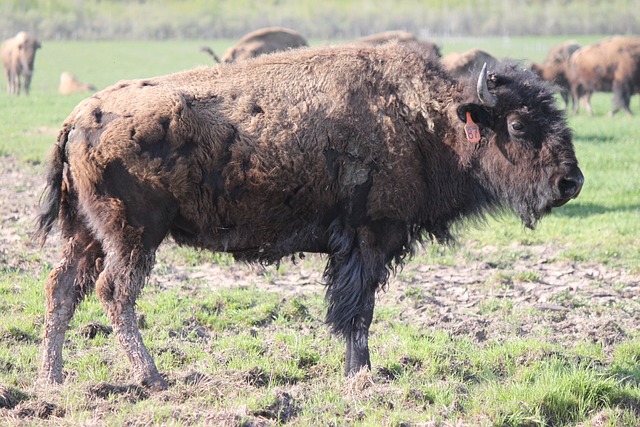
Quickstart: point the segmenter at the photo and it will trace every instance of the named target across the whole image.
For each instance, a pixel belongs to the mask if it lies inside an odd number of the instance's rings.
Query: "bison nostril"
[[[566,198],[571,197],[576,193],[577,189],[577,184],[574,180],[566,179],[567,178],[563,179],[559,182],[559,188],[561,197]]]
[[[579,193],[582,187],[584,182],[584,178],[579,169],[577,174],[566,176],[559,181],[558,186],[562,198],[569,198],[576,197]]]

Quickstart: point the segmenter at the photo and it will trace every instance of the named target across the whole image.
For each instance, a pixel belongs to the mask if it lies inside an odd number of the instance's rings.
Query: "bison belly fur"
[[[135,302],[153,266],[156,249],[169,234],[179,244],[232,253],[237,259],[269,263],[299,252],[326,253],[327,323],[346,340],[346,374],[369,366],[368,331],[372,319],[376,289],[385,284],[390,274],[423,240],[449,241],[453,223],[508,208],[515,211],[530,228],[545,214],[578,195],[583,181],[563,113],[554,105],[553,94],[543,81],[515,64],[480,73],[473,82],[455,80],[418,50],[395,43],[374,47],[329,47],[281,53],[238,64],[198,69],[150,79],[121,82],[81,102],[66,120],[52,153],[37,235],[43,240],[57,222],[65,242],[62,260],[51,272],[46,283],[46,316],[40,379],[45,383],[62,383],[62,349],[65,331],[78,303],[94,288],[138,379],[149,388],[166,388],[136,325]]]

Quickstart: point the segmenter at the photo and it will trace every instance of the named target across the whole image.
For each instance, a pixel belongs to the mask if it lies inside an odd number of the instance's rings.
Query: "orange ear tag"
[[[480,141],[481,137],[479,126],[473,121],[471,117],[470,112],[466,112],[466,123],[464,127],[465,133],[467,138],[469,142],[476,143]]]

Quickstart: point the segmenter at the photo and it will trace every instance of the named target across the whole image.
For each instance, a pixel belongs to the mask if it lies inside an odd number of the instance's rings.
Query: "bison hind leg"
[[[88,222],[95,228],[104,249],[104,267],[96,282],[96,293],[109,319],[115,335],[131,363],[136,378],[145,386],[153,390],[165,389],[168,385],[159,373],[151,356],[144,344],[137,323],[135,304],[154,265],[156,250],[166,236],[177,212],[177,204],[169,192],[160,189],[131,172],[123,161],[112,161],[105,167],[100,188],[92,189],[93,197],[81,196],[80,204]],[[91,188],[92,182],[86,185]]]
[[[150,222],[141,227],[133,227],[125,222],[122,228],[107,230],[102,240],[105,250],[104,268],[96,282],[96,293],[109,319],[119,343],[125,352],[134,370],[134,374],[142,385],[152,390],[166,389],[168,384],[159,373],[151,355],[145,346],[139,329],[135,309],[135,303],[154,265],[156,249],[168,231],[168,226]]]
[[[39,383],[46,384],[62,383],[63,379],[62,370],[63,365],[62,352],[64,337],[70,321],[78,305],[93,288],[97,277],[102,268],[102,260],[103,254],[101,246],[87,229],[81,228],[74,235],[67,238],[61,260],[53,269],[48,276],[45,287],[46,299],[46,309],[43,342],[43,354],[39,376]]]
[[[166,389],[168,385],[158,371],[151,355],[145,346],[140,332],[137,325],[137,317],[135,311],[135,301],[141,290],[153,266],[155,258],[154,252],[148,252],[142,249],[134,249],[125,256],[109,253],[105,260],[105,268],[100,275],[96,284],[96,292],[107,314],[119,342],[126,354],[132,366],[136,377],[142,385],[152,390],[159,390]]]

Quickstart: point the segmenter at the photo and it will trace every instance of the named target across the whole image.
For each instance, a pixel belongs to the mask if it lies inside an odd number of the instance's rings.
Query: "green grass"
[[[32,389],[39,365],[44,296],[43,283],[50,266],[42,259],[42,268],[32,271],[0,270],[0,381],[21,403],[50,402],[65,413],[58,419],[27,418],[31,424],[90,424],[97,421],[109,425],[181,425],[222,424],[251,425],[261,419],[271,424],[392,426],[420,424],[433,419],[468,426],[571,426],[592,420],[596,413],[607,417],[610,426],[635,426],[640,422],[640,336],[636,333],[606,349],[599,342],[581,342],[567,348],[553,334],[552,327],[563,315],[521,309],[518,304],[495,295],[496,291],[541,281],[537,272],[512,272],[507,269],[515,259],[536,255],[535,248],[543,245],[554,249],[551,259],[575,261],[579,267],[593,262],[640,272],[640,185],[637,117],[607,117],[611,96],[599,93],[592,99],[596,117],[568,117],[575,134],[575,146],[586,180],[581,196],[543,220],[535,231],[525,230],[516,218],[507,215],[461,231],[460,244],[451,248],[428,246],[417,254],[415,263],[455,266],[461,257],[494,265],[501,271],[482,284],[488,295],[470,318],[492,316],[504,319],[506,331],[480,344],[467,334],[455,334],[439,325],[403,320],[405,310],[426,302],[426,289],[414,283],[405,289],[406,305],[378,306],[371,332],[373,373],[346,380],[342,377],[343,342],[331,335],[324,323],[324,302],[321,294],[296,295],[263,292],[254,287],[209,291],[203,282],[215,283],[215,276],[203,281],[183,281],[188,287],[147,286],[138,302],[138,311],[144,318],[143,336],[159,367],[172,384],[168,391],[150,395],[135,387],[103,393],[100,384],[132,384],[130,367],[112,333],[88,339],[79,332],[89,323],[109,324],[98,301],[92,294],[78,307],[64,349],[66,383],[61,389],[46,395]],[[32,97],[10,98],[0,90],[0,155],[14,155],[25,162],[40,164],[56,136],[59,125],[84,95],[61,96],[56,93],[58,74],[65,69],[102,88],[118,80],[157,75],[209,63],[211,59],[197,50],[203,41],[146,42],[48,42],[37,56]],[[541,59],[558,39],[513,38],[473,40],[441,40],[445,52],[479,45],[498,55]],[[233,263],[226,255],[172,248],[160,259],[156,272],[164,274],[172,261],[188,267],[209,263],[228,267]],[[556,293],[551,302],[591,316],[601,316],[613,307],[593,303],[570,291]],[[266,270],[272,281],[286,273],[287,264]],[[528,336],[506,332],[540,323]],[[209,42],[220,54],[232,41]],[[16,421],[0,408],[0,424]],[[633,315],[636,306],[631,298],[622,309]],[[398,275],[411,283],[411,270]],[[37,255],[21,254],[36,265]],[[637,95],[631,108],[640,115]]]
[[[154,422],[187,425],[203,423],[208,415],[245,404],[250,414],[289,421],[297,425],[330,423],[341,418],[345,425],[396,425],[434,419],[466,421],[470,425],[524,426],[567,425],[581,421],[601,410],[619,411],[616,416],[638,422],[635,413],[640,407],[639,372],[640,343],[637,339],[621,344],[609,358],[597,344],[587,344],[570,350],[535,339],[512,339],[479,346],[469,339],[435,331],[430,332],[381,314],[376,316],[376,325],[385,321],[384,332],[378,325],[372,329],[373,363],[377,368],[372,376],[345,382],[341,376],[342,343],[330,336],[322,324],[323,304],[320,294],[282,302],[280,296],[251,289],[204,292],[199,299],[181,297],[180,293],[149,287],[138,310],[151,320],[143,333],[161,371],[167,372],[173,385],[170,391],[151,396],[135,388],[98,398],[93,385],[101,383],[130,384],[129,368],[112,336],[85,339],[75,331],[86,322],[107,322],[93,297],[78,309],[65,349],[67,382],[60,396],[41,397],[57,405],[74,404],[68,407],[64,422],[82,424],[93,419],[92,408],[101,407],[101,421],[110,425],[128,419],[143,423],[152,415]],[[40,323],[40,314],[19,301],[40,299],[41,290],[26,287],[34,279],[15,277],[0,283],[6,306],[0,317],[2,340],[0,351],[0,384],[28,391],[36,375],[39,352],[34,326]]]

